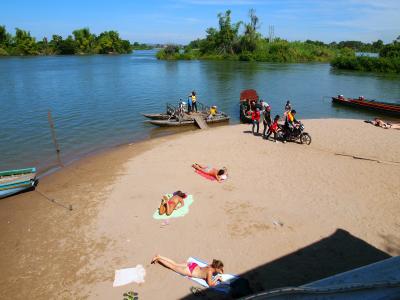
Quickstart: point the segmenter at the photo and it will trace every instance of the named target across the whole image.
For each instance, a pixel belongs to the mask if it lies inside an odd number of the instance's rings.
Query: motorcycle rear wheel
[[[312,140],[310,135],[307,133],[302,133],[300,136],[300,140],[301,144],[303,144],[310,145]]]

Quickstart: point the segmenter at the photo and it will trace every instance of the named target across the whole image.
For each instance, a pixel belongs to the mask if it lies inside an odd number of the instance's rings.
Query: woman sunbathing
[[[400,129],[400,124],[394,124],[387,122],[386,123],[383,121],[377,118],[373,118],[375,119],[371,121],[367,121],[365,122],[370,123],[378,127],[380,127],[386,129],[392,128],[393,129]]]
[[[223,274],[223,262],[214,259],[211,265],[204,267],[200,267],[197,263],[193,262],[179,264],[168,258],[158,255],[157,255],[152,259],[151,264],[158,263],[169,269],[174,271],[182,275],[197,278],[204,279],[210,287],[214,286],[219,282],[217,281],[222,281],[221,277],[216,274]]]
[[[171,198],[169,198],[165,195],[164,195],[159,208],[159,214],[161,215],[165,214],[169,217],[175,209],[178,209],[184,206],[184,200],[187,196],[187,195],[179,190],[180,191],[175,192]],[[178,204],[180,204],[179,208]]]
[[[219,182],[226,179],[228,174],[227,175],[227,171],[226,167],[222,167],[224,168],[217,170],[219,169],[212,168],[208,166],[203,166],[197,163],[195,163],[191,166],[197,170],[207,174],[214,177]]]

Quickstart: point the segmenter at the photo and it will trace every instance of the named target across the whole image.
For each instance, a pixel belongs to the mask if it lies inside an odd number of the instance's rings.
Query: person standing
[[[192,103],[192,109],[193,113],[195,110],[195,112],[199,111],[197,109],[197,102],[195,90],[194,92],[193,90],[190,96]]]
[[[263,112],[263,126],[264,124],[263,133],[263,137],[265,138],[266,129],[270,127],[272,122],[271,117],[271,107],[269,106],[267,106]]]
[[[286,102],[285,108],[285,112],[291,111],[292,107],[291,108],[291,104],[289,100]]]
[[[190,114],[192,110],[192,102],[191,93],[188,97],[187,101],[187,105],[188,109],[187,107],[188,111],[188,114]]]
[[[284,110],[283,117],[284,115],[284,119],[286,119],[287,115],[292,109],[291,104],[289,100],[287,100]]]
[[[259,132],[259,125],[260,115],[260,111],[257,107],[252,113],[252,132],[254,136],[255,134],[254,130],[255,128],[255,124],[257,127],[257,135]]]

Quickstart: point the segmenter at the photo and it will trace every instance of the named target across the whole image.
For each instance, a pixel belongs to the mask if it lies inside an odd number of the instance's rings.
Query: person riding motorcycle
[[[295,119],[296,111],[294,110],[292,110],[287,113],[284,126],[285,128],[285,140],[287,140],[293,132],[299,123],[300,122]]]

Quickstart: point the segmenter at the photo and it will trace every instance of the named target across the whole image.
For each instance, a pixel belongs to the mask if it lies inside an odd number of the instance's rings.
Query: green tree
[[[52,49],[53,54],[61,54],[61,50],[60,50],[63,40],[62,36],[58,35],[52,35],[52,38],[49,44]]]
[[[7,49],[11,44],[12,38],[10,34],[6,31],[6,27],[4,26],[0,26],[0,56],[5,56],[9,55]]]
[[[0,47],[4,47],[5,48],[9,46],[10,46],[12,39],[11,35],[6,31],[6,27],[4,26],[0,26]]]
[[[42,41],[37,42],[37,47],[39,52],[43,55],[50,55],[54,54],[54,49],[50,43],[48,41],[46,37],[45,36],[42,40]]]
[[[129,53],[131,52],[133,47],[132,46],[129,41],[125,40],[121,40],[120,36],[119,38],[119,33],[115,31],[106,31],[102,33],[101,33],[97,39],[96,41],[97,43],[97,47],[98,51],[97,52],[101,54],[116,53]]]
[[[244,34],[241,39],[241,43],[240,51],[247,51],[252,52],[256,50],[258,40],[261,38],[261,34],[256,31],[259,29],[259,19],[256,15],[254,9],[250,9],[249,14],[250,22],[245,24],[244,23],[245,31],[244,29]]]
[[[37,55],[38,53],[35,38],[31,37],[30,32],[17,28],[16,29],[16,34],[14,38],[15,48],[15,54],[20,55]]]
[[[377,41],[372,43],[372,51],[374,52],[378,52],[383,48],[384,44],[382,40],[377,40]]]
[[[219,13],[218,15],[219,21],[218,44],[218,50],[219,54],[234,54],[234,48],[238,41],[238,33],[240,26],[242,22],[232,23],[231,20],[231,10],[226,10],[225,14]]]
[[[76,46],[75,53],[84,54],[88,54],[96,52],[94,51],[96,36],[93,34],[91,34],[89,28],[81,28],[83,29],[78,29],[73,31],[74,38]]]
[[[394,42],[391,44],[385,45],[381,50],[379,53],[380,57],[391,58],[400,58],[400,43],[398,42]]]

